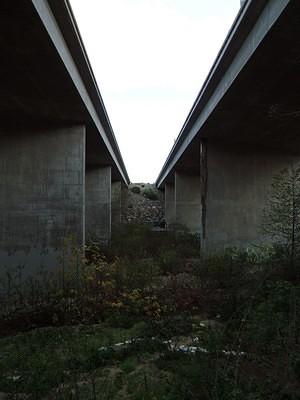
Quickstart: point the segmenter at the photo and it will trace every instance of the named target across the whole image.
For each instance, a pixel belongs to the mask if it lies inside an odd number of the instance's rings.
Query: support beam
[[[208,141],[207,148],[207,169],[208,175],[206,205],[206,238],[202,239],[202,249],[210,251],[222,250],[227,247],[238,246],[246,246],[260,242],[263,238],[260,229],[262,210],[266,203],[267,196],[274,174],[289,166],[292,162],[296,162],[300,158],[287,153],[240,144],[233,144]]]
[[[109,243],[111,235],[111,166],[104,167],[98,166],[88,166],[86,170],[86,235],[87,239],[95,239],[105,244]]]
[[[204,137],[203,132],[209,119],[216,110],[217,107],[220,106],[225,95],[230,96],[233,85],[247,65],[253,63],[254,56],[258,49],[263,46],[263,42],[267,37],[274,24],[279,24],[280,18],[289,6],[298,3],[288,0],[264,0],[260,1],[248,1],[246,5],[242,7],[227,36],[193,106],[173,147],[162,169],[156,182],[156,184],[159,188],[176,167],[176,165],[184,153],[198,134]],[[252,74],[247,88],[251,87],[251,79],[255,76]],[[234,115],[230,118],[235,119],[237,114],[237,110],[234,110]],[[274,52],[274,43],[272,47],[272,51],[275,55],[278,47]],[[264,67],[258,71],[258,76],[260,76]],[[287,96],[290,96],[290,87],[287,91]],[[272,70],[271,65],[268,66],[267,71]],[[224,121],[222,119],[218,124],[223,125]],[[287,63],[282,61],[282,68]],[[264,84],[265,86],[265,81],[260,78]],[[238,96],[243,95],[239,92]],[[278,68],[275,69],[277,74]],[[290,74],[290,70],[286,74]]]
[[[175,172],[175,220],[176,224],[182,225],[189,229],[193,233],[201,233],[201,203],[200,180],[200,175],[191,175],[184,173],[179,172]]]
[[[64,1],[35,0],[31,0],[34,7],[50,38],[74,85],[98,131],[115,165],[124,181],[129,183],[129,179],[111,126],[95,79],[86,53],[78,31],[76,23],[68,2]],[[64,32],[60,29],[64,26]],[[60,26],[58,23],[58,18],[60,21]]]
[[[55,268],[58,264],[57,259],[61,254],[64,239],[72,236],[79,246],[84,245],[85,158],[85,126],[76,126],[67,128],[51,129],[40,129],[0,133],[0,268],[6,266],[12,269],[17,266],[24,266],[24,275],[35,273],[42,266],[48,268]]]
[[[164,191],[165,199],[165,214],[166,228],[168,229],[171,225],[175,223],[175,191],[174,184],[170,183],[166,183],[165,186],[165,193]]]

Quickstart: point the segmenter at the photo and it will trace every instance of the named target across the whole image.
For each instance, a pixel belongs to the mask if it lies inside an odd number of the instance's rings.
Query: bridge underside
[[[192,230],[201,234],[203,248],[215,249],[236,245],[245,245],[262,240],[259,231],[262,209],[266,202],[266,197],[274,174],[291,164],[300,161],[300,41],[300,3],[291,1],[274,25],[212,111],[200,130],[187,147],[163,182],[170,194],[170,188],[174,190],[173,212],[168,213],[173,217],[168,223],[183,222]],[[197,183],[189,187],[195,199],[202,198],[198,203],[198,209],[191,214],[188,199],[186,203],[186,221],[182,216],[182,209],[176,216],[176,198],[182,203],[183,193],[176,193],[176,178],[178,174],[184,174],[195,179]],[[191,117],[190,130],[200,114]],[[196,229],[193,225],[194,220],[199,222]],[[186,196],[190,198],[191,194],[185,189]]]
[[[0,7],[0,46],[1,50],[0,79],[1,90],[0,99],[0,247],[0,266],[30,265],[32,269],[42,266],[52,266],[56,263],[66,237],[72,237],[79,246],[85,243],[85,236],[98,237],[105,242],[109,240],[111,228],[111,183],[125,180],[108,147],[116,146],[104,133],[108,123],[99,101],[89,89],[91,76],[85,75],[81,59],[77,55],[77,43],[69,37],[73,33],[72,21],[67,14],[63,17],[59,12],[63,2],[41,0],[37,1],[19,0],[17,4],[10,0],[2,0]],[[47,12],[40,17],[34,3],[44,5]],[[52,33],[46,27],[44,19],[53,23]],[[60,23],[64,23],[64,31],[60,27]],[[95,107],[95,115],[90,114]]]
[[[85,100],[80,96],[77,85],[85,84],[85,78],[81,76],[82,82],[75,84],[39,16],[36,10],[30,1],[20,0],[17,6],[9,0],[2,0],[1,5],[0,21],[1,31],[0,40],[1,56],[0,75],[1,91],[0,102],[1,126],[5,131],[10,130],[38,129],[46,126],[59,127],[85,124],[87,133],[86,154],[86,160],[87,164],[112,165],[113,180],[120,180],[121,176],[114,164],[105,144],[86,107]]]

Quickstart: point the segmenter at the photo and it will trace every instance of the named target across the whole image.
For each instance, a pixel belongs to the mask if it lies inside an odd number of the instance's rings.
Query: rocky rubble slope
[[[125,192],[123,198],[122,223],[137,223],[148,224],[157,227],[164,228],[164,209],[163,194],[153,184],[145,183],[132,183]]]

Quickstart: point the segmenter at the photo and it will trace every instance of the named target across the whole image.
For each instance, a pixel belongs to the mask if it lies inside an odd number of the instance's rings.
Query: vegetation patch
[[[143,196],[150,200],[154,201],[159,199],[158,195],[156,191],[150,188],[145,188],[143,191]]]
[[[296,400],[300,398],[300,293],[298,244],[298,218],[290,219],[298,210],[295,205],[298,200],[296,186],[299,182],[292,179],[288,186],[274,185],[261,227],[270,233],[279,224],[292,223],[292,227],[281,232],[279,228],[273,244],[245,249],[230,248],[222,253],[199,257],[199,238],[182,229],[168,232],[154,232],[144,225],[131,224],[120,228],[113,236],[110,248],[105,249],[96,241],[89,243],[84,252],[75,248],[71,241],[67,244],[60,268],[50,279],[30,280],[21,279],[22,269],[6,276],[5,294],[0,304],[0,393],[8,399],[94,399],[231,400]],[[283,195],[293,201],[284,204],[291,207],[291,213],[284,214],[277,201]],[[284,172],[278,182],[292,172]]]
[[[141,192],[141,188],[138,186],[134,186],[130,188],[131,192],[132,192],[136,194],[140,194]]]

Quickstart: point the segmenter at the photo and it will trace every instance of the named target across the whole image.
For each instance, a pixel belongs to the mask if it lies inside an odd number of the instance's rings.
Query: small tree
[[[287,257],[292,271],[295,272],[295,265],[300,255],[300,165],[291,165],[290,167],[281,171],[278,175],[274,176],[267,202],[267,205],[263,211],[262,229],[264,233],[268,235],[275,243],[283,248]]]

